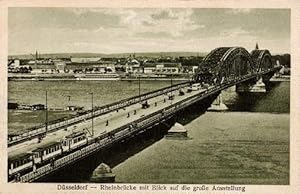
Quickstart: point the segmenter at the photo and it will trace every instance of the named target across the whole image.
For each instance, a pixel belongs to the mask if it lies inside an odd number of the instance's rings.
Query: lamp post
[[[173,87],[173,82],[172,77],[173,79],[173,72],[171,75],[171,103],[172,105],[173,97],[173,89],[172,91]]]
[[[70,102],[71,96],[69,95],[67,95],[68,101],[67,106],[67,110],[69,110],[70,106]]]
[[[141,87],[140,82],[140,72],[138,78],[139,90],[139,101],[141,104],[141,96],[140,95],[141,95],[140,91]]]
[[[46,135],[48,131],[48,112],[47,97],[47,91],[46,89],[45,102],[46,106],[45,107],[45,132],[46,130],[45,135]]]
[[[91,117],[92,115],[92,138],[94,135],[94,113],[93,115],[94,111],[93,100],[93,92],[92,92],[88,94],[91,94],[91,98],[92,108]]]

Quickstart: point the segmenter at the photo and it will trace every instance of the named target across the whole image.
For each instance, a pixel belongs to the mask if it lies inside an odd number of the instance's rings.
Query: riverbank
[[[50,74],[14,74],[10,73],[9,75],[8,73],[8,81],[59,81],[57,80],[64,81],[92,81],[88,79],[76,79],[78,78],[73,74],[68,73]],[[121,76],[117,78],[114,80],[129,81],[134,81],[138,80],[145,81],[156,81],[156,80],[160,81],[164,81],[172,79],[172,80],[179,81],[187,81],[191,80],[191,75],[183,74],[174,74],[172,77],[171,75],[165,76],[161,76],[149,74],[143,74],[139,77],[134,75],[130,76],[120,75]],[[105,81],[106,79],[106,78],[100,76],[98,80],[94,78],[92,79],[95,81]],[[115,79],[108,78],[107,79],[107,80],[113,80]]]

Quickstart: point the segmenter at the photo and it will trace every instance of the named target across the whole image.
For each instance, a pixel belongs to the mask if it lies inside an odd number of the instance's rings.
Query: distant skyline
[[[133,8],[56,8],[24,8],[9,8],[8,17],[8,54],[12,55],[33,53],[37,50],[41,53],[76,53],[80,52],[89,53],[102,53],[106,54],[117,53],[160,52],[208,52],[217,47],[226,46],[241,46],[246,48],[249,52],[254,49],[257,41],[259,47],[269,49],[273,54],[290,53],[290,9],[211,9],[197,8],[189,9]]]

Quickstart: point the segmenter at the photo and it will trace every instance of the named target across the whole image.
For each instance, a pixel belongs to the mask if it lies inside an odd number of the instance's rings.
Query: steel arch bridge
[[[226,81],[233,80],[242,77],[242,76],[254,74],[274,68],[271,58],[271,53],[267,50],[253,50],[250,54],[245,48],[241,47],[220,47],[213,50],[207,55],[199,66],[197,71],[194,77],[194,81],[196,82],[212,84],[220,84]]]

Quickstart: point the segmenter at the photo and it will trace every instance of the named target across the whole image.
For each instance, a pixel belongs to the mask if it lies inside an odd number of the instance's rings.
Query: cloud
[[[84,14],[94,12],[98,13],[99,12],[104,12],[101,9],[97,8],[64,8],[65,11],[70,12],[78,16],[82,16]]]
[[[155,34],[168,34],[172,37],[177,37],[184,36],[185,32],[194,30],[200,28],[204,28],[204,25],[196,24],[191,18],[192,13],[193,15],[193,10],[189,9],[149,9],[145,11],[139,10],[125,10],[119,13],[122,15],[120,23],[124,26],[127,26],[132,33],[132,35],[145,33],[146,34],[154,33]]]
[[[27,53],[39,50],[44,53],[47,52],[100,52],[109,53],[120,52],[165,51],[209,51],[215,47],[224,46],[243,46],[252,48],[257,40],[262,45],[277,47],[275,49],[287,50],[289,43],[289,15],[286,11],[257,9],[219,9],[159,8],[47,8],[25,8],[19,9],[11,8],[9,18],[9,53]],[[274,40],[281,40],[283,46],[279,47],[275,46]],[[280,23],[274,22],[274,17],[277,17]]]
[[[252,36],[252,34],[250,32],[243,29],[239,27],[238,28],[228,29],[221,32],[220,35],[222,37],[230,37],[232,38],[237,37]]]

